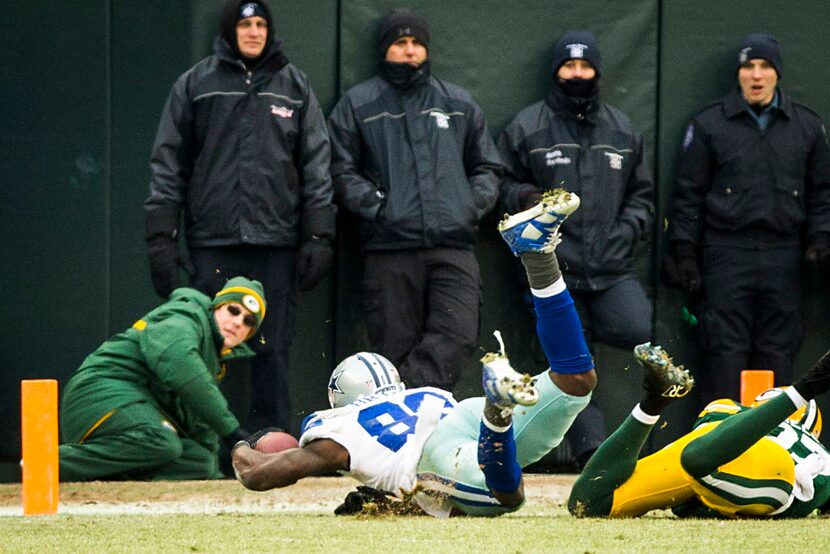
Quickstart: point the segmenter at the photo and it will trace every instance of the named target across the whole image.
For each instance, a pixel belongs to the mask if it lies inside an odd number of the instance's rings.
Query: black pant
[[[651,340],[653,333],[652,321],[653,306],[641,284],[632,277],[616,283],[603,291],[580,291],[570,290],[580,317],[587,342],[592,351],[594,341],[622,348],[630,349],[637,345]],[[596,402],[592,399],[588,406],[579,414],[566,435],[570,448],[577,460],[583,459],[595,450],[603,442],[607,435],[603,414]]]
[[[449,390],[457,383],[462,368],[474,351],[479,334],[481,291],[479,267],[472,251],[447,248],[366,252],[363,285],[362,283],[367,328],[372,349],[390,359],[398,368],[402,379],[408,387],[433,386]]]
[[[189,248],[190,258],[196,270],[192,280],[193,287],[213,297],[223,286],[228,278],[243,276],[263,283],[266,305],[266,315],[259,332],[246,343],[258,354],[251,362],[250,410],[242,426],[251,431],[275,425],[288,430],[290,423],[290,404],[288,386],[288,353],[294,331],[296,309],[295,252],[289,249],[243,245],[239,246],[200,248]],[[225,379],[234,379],[232,367]]]
[[[799,246],[763,250],[728,247],[706,247],[703,251],[703,303],[701,317],[701,336],[707,357],[706,372],[698,381],[703,403],[718,398],[738,398],[740,391],[740,371],[744,369],[770,369],[775,371],[776,384],[786,385],[792,382],[794,360],[800,348],[804,334],[801,301],[802,254]]]

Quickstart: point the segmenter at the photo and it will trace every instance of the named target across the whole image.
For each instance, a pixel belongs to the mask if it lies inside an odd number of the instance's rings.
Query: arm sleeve
[[[522,210],[521,197],[534,192],[541,192],[541,188],[533,184],[528,157],[523,145],[524,137],[521,127],[515,124],[510,124],[500,133],[497,144],[503,164],[504,172],[500,188],[500,199],[503,209],[508,213],[516,213]]]
[[[210,426],[221,437],[226,436],[239,426],[239,422],[230,411],[226,400],[219,389],[211,371],[206,364],[199,351],[202,338],[199,330],[199,324],[182,315],[177,315],[158,322],[150,323],[142,333],[141,344],[148,367],[168,390],[172,390],[181,399],[182,407]]]
[[[364,144],[349,97],[345,96],[336,105],[329,118],[329,129],[332,146],[332,160],[331,171],[337,202],[351,212],[364,219],[374,220],[380,205],[379,186],[362,174]]]
[[[205,373],[196,377],[175,390],[181,401],[183,407],[194,414],[200,420],[204,422],[222,438],[226,437],[238,429],[240,425],[237,419],[229,410],[227,401],[212,378]]]
[[[479,219],[491,210],[498,199],[499,186],[503,172],[501,160],[495,145],[488,131],[483,113],[478,105],[473,102],[470,126],[465,142],[465,153],[464,157],[465,167],[475,200]]]
[[[313,92],[309,87],[303,113],[302,130],[300,140],[297,164],[301,177],[302,191],[303,211],[309,211],[323,208],[327,209],[332,205],[333,193],[330,171],[331,152],[329,138],[324,118],[319,104]]]
[[[821,234],[830,234],[830,151],[825,126],[819,121],[819,127],[809,156],[805,187],[807,196],[806,200],[807,210],[807,237],[809,242]]]
[[[654,221],[654,184],[650,168],[644,158],[644,146],[642,136],[638,135],[636,140],[637,144],[635,166],[629,181],[625,200],[618,218],[619,223],[630,226],[634,230],[633,239],[635,243],[650,232]]]
[[[193,118],[191,105],[187,92],[187,78],[183,75],[174,85],[163,109],[151,156],[150,165],[151,172],[150,195],[145,202],[145,210],[151,210],[157,207],[173,204],[180,205],[184,202],[187,184],[190,178],[195,157],[192,129]]]
[[[704,211],[705,196],[711,185],[712,172],[709,141],[704,132],[697,122],[692,121],[687,128],[683,143],[683,148],[679,158],[673,200],[673,210],[669,227],[669,237],[672,242],[683,241],[697,245],[701,244],[705,216]]]

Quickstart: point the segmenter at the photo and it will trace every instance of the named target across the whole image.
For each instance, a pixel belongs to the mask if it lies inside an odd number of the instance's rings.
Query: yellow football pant
[[[709,432],[722,422],[712,422],[701,426],[657,452],[638,461],[634,471],[627,481],[615,490],[611,511],[608,517],[636,517],[654,509],[667,509],[683,503],[696,496],[707,506],[727,517],[756,516],[769,515],[789,502],[789,493],[795,480],[794,463],[787,450],[768,437],[764,437],[737,458],[720,467],[715,474],[696,479],[685,471],[680,463],[683,449],[696,438]]]

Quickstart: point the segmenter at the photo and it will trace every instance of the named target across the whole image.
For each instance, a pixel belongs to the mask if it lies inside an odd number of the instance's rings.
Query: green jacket
[[[167,415],[182,435],[200,434],[207,427],[223,438],[240,426],[239,422],[230,411],[226,400],[218,388],[217,382],[224,372],[224,363],[229,359],[253,356],[253,351],[244,343],[231,350],[220,352],[223,341],[212,314],[212,300],[207,296],[191,288],[179,288],[172,293],[169,301],[151,311],[127,330],[110,338],[84,360],[81,366],[71,377],[64,390],[61,412],[62,435],[67,442],[78,442],[106,417],[119,407],[138,402],[151,402]]]

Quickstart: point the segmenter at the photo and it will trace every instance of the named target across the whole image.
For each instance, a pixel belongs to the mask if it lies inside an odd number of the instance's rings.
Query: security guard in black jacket
[[[480,271],[473,250],[479,220],[495,205],[502,169],[498,153],[487,129],[483,113],[468,92],[431,74],[428,54],[430,27],[423,18],[407,9],[393,10],[380,21],[379,53],[382,60],[380,74],[349,89],[331,112],[329,123],[332,145],[332,174],[338,203],[358,218],[364,257],[363,296],[371,348],[393,361],[409,387],[430,385],[451,390],[478,343],[481,294]]]
[[[742,368],[774,369],[777,383],[792,383],[794,359],[802,343],[801,282],[802,258],[817,265],[830,259],[830,153],[823,123],[812,110],[793,101],[777,87],[783,67],[780,43],[770,34],[750,34],[744,39],[737,53],[737,79],[740,86],[693,117],[685,133],[677,172],[673,211],[669,228],[672,253],[666,268],[666,278],[690,293],[702,287],[701,326],[703,345],[707,355],[707,375],[699,377],[701,399],[735,397],[739,394],[739,376]]]
[[[562,271],[580,314],[589,344],[594,340],[625,348],[651,340],[653,306],[635,275],[632,254],[635,243],[649,235],[654,221],[653,180],[644,156],[643,139],[622,112],[600,101],[598,84],[601,72],[601,59],[595,36],[587,32],[568,32],[557,41],[554,49],[553,86],[546,98],[522,110],[501,133],[497,144],[507,167],[501,193],[505,211],[515,213],[536,204],[543,190],[561,187],[578,194],[581,200],[580,208],[561,229],[564,241],[556,248]],[[596,404],[592,403],[578,417],[567,437],[572,450],[581,465],[605,438],[603,418]]]
[[[310,290],[327,274],[332,264],[336,214],[329,171],[330,147],[322,111],[305,75],[283,56],[280,40],[275,40],[272,17],[264,1],[229,0],[222,13],[219,33],[214,42],[214,54],[199,62],[176,81],[163,111],[151,159],[152,181],[145,207],[151,276],[157,293],[166,298],[178,284],[178,270],[182,260],[177,245],[180,212],[184,211],[184,233],[192,266],[191,285],[210,296],[218,292],[229,276],[242,275],[262,282],[269,301],[269,317],[250,343],[258,355],[252,362],[250,414],[243,425],[254,430],[274,425],[288,429],[290,412],[287,379],[288,352],[294,329],[296,290]]]

